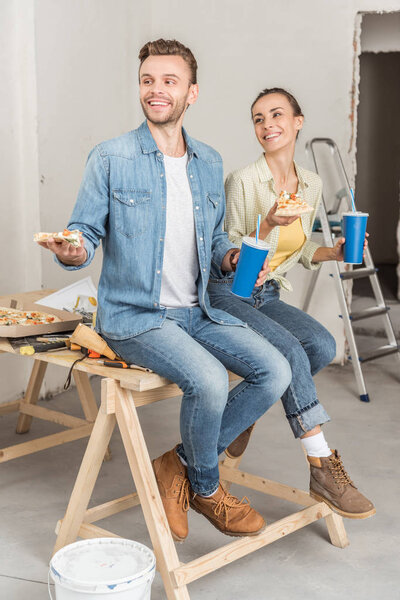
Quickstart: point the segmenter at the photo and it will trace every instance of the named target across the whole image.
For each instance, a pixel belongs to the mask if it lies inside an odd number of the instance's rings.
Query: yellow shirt
[[[258,213],[265,217],[279,195],[275,190],[273,178],[263,153],[257,161],[232,173],[227,177],[225,185],[226,199],[226,210],[225,229],[231,241],[240,248],[243,238],[256,229]],[[298,182],[298,194],[313,208],[313,212],[301,216],[302,229],[306,238],[305,242],[277,266],[274,271],[268,274],[267,279],[275,279],[283,289],[292,290],[290,282],[285,278],[285,274],[299,262],[306,268],[312,270],[319,269],[322,263],[313,263],[312,258],[319,245],[311,240],[312,227],[320,204],[322,192],[322,183],[320,177],[315,173],[307,170],[294,163]],[[269,260],[273,260],[277,249],[280,233],[285,227],[274,227],[271,233],[267,236],[265,241],[270,245]]]
[[[270,261],[270,269],[273,271],[281,264],[285,261],[294,253],[301,248],[306,240],[306,239],[300,218],[295,221],[286,227],[279,227],[279,233],[278,244],[275,253]]]

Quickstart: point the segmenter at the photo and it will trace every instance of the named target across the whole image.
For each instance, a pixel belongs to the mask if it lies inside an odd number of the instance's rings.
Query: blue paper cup
[[[348,212],[342,214],[342,234],[345,239],[344,250],[344,262],[350,264],[361,264],[363,261],[363,251],[367,222],[369,214],[357,211],[358,212]]]
[[[259,240],[257,245],[255,237],[244,237],[241,249],[233,283],[231,290],[234,295],[244,298],[249,298],[254,288],[258,275],[267,256],[270,248],[263,240]]]

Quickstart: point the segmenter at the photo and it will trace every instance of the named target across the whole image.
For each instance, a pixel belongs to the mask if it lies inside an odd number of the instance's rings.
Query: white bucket
[[[146,546],[131,540],[119,538],[98,538],[76,542],[66,546],[57,552],[51,559],[49,573],[54,581],[57,600],[112,600],[150,600],[151,585],[155,574],[155,557],[153,552]],[[52,597],[49,585],[49,596]]]

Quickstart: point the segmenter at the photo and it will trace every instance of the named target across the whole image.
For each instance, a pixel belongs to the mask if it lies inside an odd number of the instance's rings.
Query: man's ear
[[[191,84],[189,90],[189,92],[187,100],[188,105],[194,104],[197,100],[199,92],[199,89],[198,84]]]

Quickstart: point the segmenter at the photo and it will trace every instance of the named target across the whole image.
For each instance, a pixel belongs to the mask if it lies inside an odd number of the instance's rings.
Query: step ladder
[[[341,273],[338,262],[332,261],[331,265],[344,325],[346,338],[350,349],[350,356],[354,370],[360,401],[369,402],[369,396],[367,392],[361,367],[361,363],[373,360],[397,352],[400,359],[400,347],[397,342],[391,321],[388,312],[390,308],[386,305],[370,250],[366,248],[363,267],[351,268],[347,271]],[[316,147],[325,148],[325,167],[330,170],[334,169],[344,186],[336,195],[333,206],[328,212],[323,195],[319,215],[325,245],[331,247],[335,244],[336,238],[341,236],[341,212],[351,210],[351,189],[337,145],[331,138],[314,138],[306,143],[306,153],[312,158],[317,174],[320,170],[316,153]],[[381,315],[388,343],[384,345],[359,355],[352,325],[355,322]],[[351,312],[348,306],[343,286],[343,281],[369,277],[376,305],[357,312]],[[315,271],[304,302],[303,310],[307,312],[317,280],[319,271]]]

